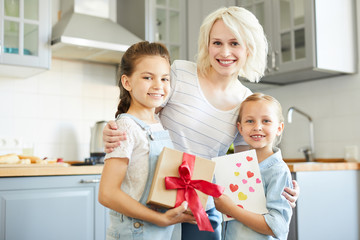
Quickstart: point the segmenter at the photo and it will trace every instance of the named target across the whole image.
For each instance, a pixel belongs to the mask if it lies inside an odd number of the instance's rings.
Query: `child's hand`
[[[105,147],[105,152],[108,153],[112,152],[116,147],[120,146],[121,142],[122,141],[126,140],[126,133],[121,131],[117,130],[117,126],[116,122],[111,120],[111,121],[108,122],[104,128],[103,133],[103,139]]]
[[[188,204],[185,200],[179,207],[172,209],[169,210],[164,214],[166,218],[166,223],[163,225],[166,226],[178,223],[187,222],[192,224],[196,224],[196,221],[194,216],[186,213],[185,212],[187,209]]]
[[[222,194],[219,198],[214,198],[214,201],[216,209],[224,214],[229,215],[231,215],[231,209],[233,209],[237,206],[236,205],[226,194]]]

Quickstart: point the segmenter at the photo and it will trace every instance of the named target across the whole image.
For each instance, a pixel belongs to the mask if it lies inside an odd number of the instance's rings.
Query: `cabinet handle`
[[[273,61],[274,65],[272,66],[274,66],[274,70],[277,71],[279,70],[279,67],[277,63],[278,62],[279,64],[279,53],[278,51],[275,51],[274,60],[273,58],[274,63]],[[278,60],[277,62],[276,60],[277,60]]]
[[[272,52],[271,57],[271,66],[272,64],[271,68],[274,69],[276,66],[276,61],[275,52]]]
[[[94,179],[86,180],[82,179],[81,178],[80,183],[99,183],[100,181],[100,179]]]

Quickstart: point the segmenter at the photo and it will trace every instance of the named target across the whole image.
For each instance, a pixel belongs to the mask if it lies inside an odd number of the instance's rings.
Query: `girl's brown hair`
[[[169,53],[167,49],[163,44],[159,43],[150,43],[147,41],[142,41],[134,44],[129,48],[127,50],[122,57],[120,66],[118,70],[118,85],[120,89],[120,99],[115,117],[122,113],[126,113],[130,107],[131,99],[130,93],[124,88],[121,81],[121,76],[125,75],[130,77],[135,70],[137,64],[141,58],[148,56],[159,56],[164,58],[169,61],[170,66],[170,57]]]

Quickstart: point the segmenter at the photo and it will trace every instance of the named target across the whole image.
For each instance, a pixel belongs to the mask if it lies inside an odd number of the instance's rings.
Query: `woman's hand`
[[[121,142],[122,141],[126,140],[126,133],[121,131],[117,130],[117,126],[116,122],[111,120],[111,121],[108,122],[104,128],[103,133],[103,137],[104,145],[105,149],[104,149],[106,153],[109,153],[113,151],[116,147],[120,146]]]
[[[294,180],[292,181],[294,189],[293,187],[293,189],[286,187],[282,195],[287,199],[291,207],[294,208],[296,207],[296,202],[300,194],[300,188],[296,181]]]

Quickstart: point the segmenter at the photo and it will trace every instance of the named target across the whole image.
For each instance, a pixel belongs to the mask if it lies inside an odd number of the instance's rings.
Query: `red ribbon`
[[[224,187],[214,184],[204,180],[191,180],[193,172],[195,161],[195,156],[187,153],[183,153],[183,158],[182,163],[179,167],[179,177],[165,177],[165,183],[166,189],[177,189],[177,194],[175,207],[180,206],[182,202],[186,200],[190,209],[192,212],[197,222],[200,231],[207,231],[214,232],[207,215],[203,207],[195,190],[196,189],[206,194],[217,198],[221,196],[224,190]]]

